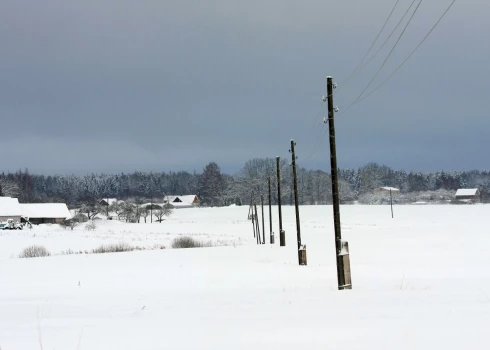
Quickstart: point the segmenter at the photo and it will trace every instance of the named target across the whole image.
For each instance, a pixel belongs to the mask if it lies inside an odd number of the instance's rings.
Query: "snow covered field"
[[[79,227],[72,231],[59,228],[55,225],[20,231],[0,231],[0,346],[1,350],[24,349],[282,349],[489,349],[488,321],[490,317],[490,206],[395,206],[395,219],[391,218],[389,206],[341,206],[343,236],[350,244],[353,287],[352,291],[337,291],[331,206],[300,207],[302,238],[307,247],[308,266],[297,266],[294,207],[283,207],[287,246],[255,245],[251,222],[247,220],[248,206],[240,207],[178,210],[163,224],[132,224],[104,221],[92,232]],[[226,246],[211,248],[176,250],[171,249],[105,254],[57,255],[65,250],[90,250],[102,244],[123,241],[138,247],[168,246],[177,235],[194,235],[198,239]],[[18,254],[30,244],[42,244],[54,255],[46,258],[18,259]],[[277,208],[273,207],[273,215],[277,220]],[[274,220],[274,232],[278,231],[278,223]]]

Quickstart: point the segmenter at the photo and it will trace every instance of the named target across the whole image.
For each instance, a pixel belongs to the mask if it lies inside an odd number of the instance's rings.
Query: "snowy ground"
[[[220,349],[489,349],[490,339],[487,323],[490,316],[490,214],[490,206],[396,206],[393,220],[388,206],[342,206],[341,213],[343,236],[350,244],[353,287],[352,291],[337,291],[331,207],[300,207],[302,238],[307,247],[308,266],[297,266],[293,207],[284,207],[284,225],[287,235],[287,247],[255,245],[250,221],[246,220],[248,207],[176,210],[169,220],[161,224],[125,224],[114,222],[101,222],[95,232],[62,230],[55,227],[39,227],[29,231],[2,232],[0,236],[0,346],[2,350],[25,349]],[[34,259],[16,258],[23,248],[31,244],[42,244],[55,254],[67,249],[78,250],[92,249],[103,243],[124,241],[135,246],[170,245],[171,240],[180,234],[192,234],[203,240],[226,242],[229,246],[202,249],[137,251],[126,253],[54,256]]]

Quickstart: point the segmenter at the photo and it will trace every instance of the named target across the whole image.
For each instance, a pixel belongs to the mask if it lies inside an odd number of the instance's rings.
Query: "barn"
[[[22,216],[28,220],[33,224],[60,223],[67,219],[69,219],[72,217],[70,212],[67,207],[65,203],[37,203],[33,204],[20,204]]]
[[[0,222],[7,221],[7,219],[12,219],[16,222],[20,222],[22,214],[21,207],[19,203],[17,198],[5,197],[0,197]]]
[[[474,188],[476,189],[458,189],[455,195],[455,199],[457,202],[468,203],[479,203],[480,201],[480,193],[479,189]]]
[[[166,196],[164,199],[164,204],[168,204],[173,208],[191,208],[199,205],[200,203],[199,199],[198,199],[197,195],[184,195],[180,196]]]

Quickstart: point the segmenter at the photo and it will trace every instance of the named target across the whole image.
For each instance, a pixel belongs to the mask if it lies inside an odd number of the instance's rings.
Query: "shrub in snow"
[[[61,222],[60,225],[60,226],[66,228],[64,229],[69,228],[72,230],[79,224],[78,220],[74,218],[70,219],[68,219]]]
[[[86,230],[90,230],[94,231],[96,228],[96,223],[93,221],[91,221],[85,225]]]
[[[74,251],[71,249],[69,249],[65,251],[61,251],[60,255],[67,255],[82,254],[85,252],[81,251]],[[85,253],[87,253],[86,251]]]
[[[101,246],[91,251],[95,254],[104,253],[124,252],[136,250],[137,248],[133,247],[128,244],[124,242],[119,243],[115,244],[101,245]]]
[[[206,244],[202,242],[196,240],[190,237],[181,237],[174,239],[172,242],[172,248],[176,249],[187,248],[192,248],[209,247],[210,245],[211,244]]]
[[[47,249],[43,246],[35,245],[33,245],[26,248],[19,254],[19,258],[25,258],[44,257],[49,256],[51,255]]]

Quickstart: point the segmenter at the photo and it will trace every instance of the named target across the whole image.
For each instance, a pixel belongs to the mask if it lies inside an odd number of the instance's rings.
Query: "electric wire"
[[[397,0],[391,11],[377,35],[369,48],[359,64],[357,66],[348,78],[343,82],[339,84],[339,89],[345,85],[362,69],[362,65],[375,45],[386,26],[393,14],[400,0]]]
[[[367,98],[387,83],[402,67],[414,54],[432,33],[436,28],[452,7],[457,0],[453,0],[429,31],[415,48],[401,63],[384,81],[366,95],[362,97],[360,97],[367,89],[364,90],[354,102],[347,106],[345,110],[337,113],[337,114],[342,115],[348,111],[350,107],[359,102]],[[317,151],[328,131],[328,128],[322,135],[322,131],[325,123],[323,123],[318,136],[315,141],[314,146],[308,157],[304,160],[305,162],[312,158]],[[422,1],[420,0],[409,21],[405,27],[402,33],[395,44],[390,53],[394,50],[404,32],[410,23],[411,20],[415,14]],[[414,0],[401,20],[394,30],[397,28],[410,9],[413,5],[416,0]],[[386,58],[385,62],[388,60]]]
[[[358,102],[358,101],[362,96],[365,92],[371,85],[384,67],[388,60],[391,56],[400,41],[415,15],[423,0],[419,0],[419,2],[417,6],[411,16],[400,35],[382,64],[376,73],[370,81],[355,100],[348,106],[345,112],[352,106]]]
[[[456,1],[457,0],[453,0],[451,3],[435,24],[426,35],[422,40],[416,47],[388,77],[380,84],[378,86],[356,102],[357,103],[365,99],[381,88],[385,84],[399,71],[402,67],[413,55],[420,47],[435,29],[441,21],[444,18]]]
[[[361,70],[369,64],[378,54],[384,47],[386,44],[396,31],[407,15],[417,0],[413,0],[411,4],[405,12],[397,24],[383,43],[378,49],[374,55],[367,61],[365,63],[361,68]]]

